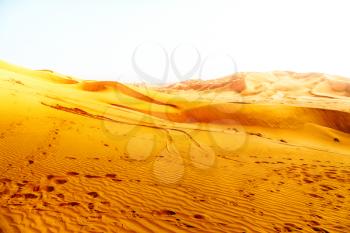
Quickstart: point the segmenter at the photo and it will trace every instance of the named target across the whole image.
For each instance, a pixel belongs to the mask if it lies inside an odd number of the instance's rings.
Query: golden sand
[[[345,78],[315,74],[299,74],[290,72],[244,73],[212,81],[189,81],[165,87],[149,88],[112,82],[79,81],[47,70],[34,71],[0,62],[0,112],[0,233],[25,232],[226,232],[350,232],[350,84]]]

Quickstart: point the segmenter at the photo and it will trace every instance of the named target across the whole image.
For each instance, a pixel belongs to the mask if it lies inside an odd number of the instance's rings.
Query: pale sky
[[[155,0],[144,1],[138,0],[121,1],[103,0],[88,0],[82,1],[74,0],[0,0],[0,59],[19,65],[35,69],[51,69],[64,74],[75,76],[82,79],[109,80],[128,82],[176,82],[191,76],[204,79],[213,78],[239,71],[260,71],[289,70],[299,72],[321,72],[346,76],[350,77],[350,0],[204,0],[200,1],[188,0],[167,1]],[[141,71],[150,75],[140,74]]]

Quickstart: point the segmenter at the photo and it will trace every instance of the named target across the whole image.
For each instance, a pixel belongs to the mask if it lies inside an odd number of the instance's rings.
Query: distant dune
[[[350,232],[350,79],[317,73],[299,73],[280,71],[265,73],[240,73],[213,80],[190,80],[166,86],[132,85],[109,81],[84,81],[48,70],[31,70],[0,61],[0,112],[0,233],[25,232],[255,232]]]
[[[350,97],[350,79],[348,78],[337,76],[332,76],[319,73],[299,73],[283,71],[274,71],[276,72],[264,73],[239,73],[218,79],[202,81],[203,80],[189,80],[160,88],[163,90],[185,90],[208,91],[214,91],[218,92],[225,91],[233,91],[238,92],[242,95],[262,95],[265,97],[269,95],[272,96],[277,92],[282,92],[287,96],[289,95],[294,96],[295,94],[299,95],[322,96],[338,98],[345,97]]]

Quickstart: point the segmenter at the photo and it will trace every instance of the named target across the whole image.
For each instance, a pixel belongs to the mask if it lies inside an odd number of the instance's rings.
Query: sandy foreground
[[[141,85],[126,85],[115,82],[80,81],[47,70],[35,71],[0,62],[0,233],[29,232],[239,232],[350,232],[350,83],[344,78],[313,73],[299,74],[290,72],[244,73],[211,81],[189,81],[168,86],[148,88]]]

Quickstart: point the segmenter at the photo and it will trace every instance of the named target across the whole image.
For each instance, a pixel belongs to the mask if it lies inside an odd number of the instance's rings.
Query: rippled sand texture
[[[8,233],[19,232],[247,232],[350,232],[350,142],[349,85],[345,79],[317,74],[297,74],[289,72],[259,73],[243,73],[209,82],[194,81],[166,87],[152,89],[112,82],[79,81],[50,71],[33,71],[0,62],[0,125],[0,232]]]

